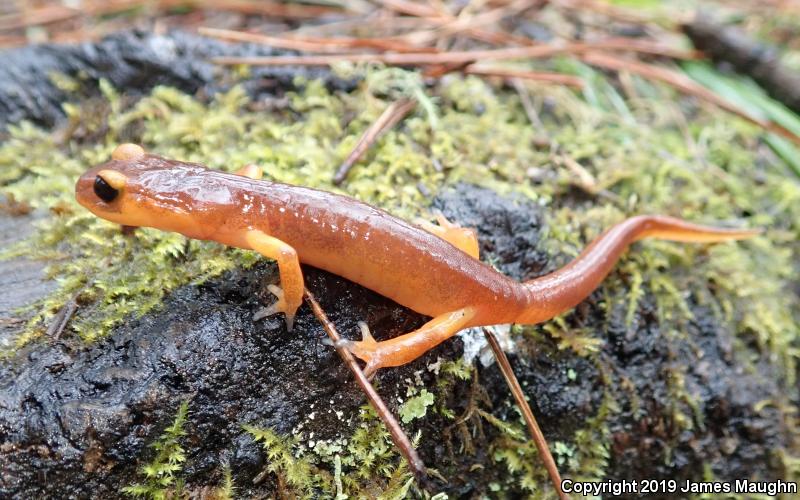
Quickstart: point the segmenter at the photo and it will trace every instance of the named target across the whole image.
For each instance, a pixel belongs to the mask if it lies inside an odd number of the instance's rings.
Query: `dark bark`
[[[756,41],[739,30],[716,23],[707,17],[700,16],[693,21],[683,26],[684,32],[689,36],[696,48],[702,51],[716,62],[728,64],[741,74],[749,76],[765,89],[768,94],[794,111],[800,114],[800,74],[781,64],[779,50],[775,47]]]
[[[168,85],[188,93],[210,96],[231,86],[232,82],[220,77],[223,70],[211,62],[211,58],[217,56],[252,56],[282,53],[264,46],[252,44],[230,44],[176,30],[168,35],[129,31],[113,34],[96,43],[84,43],[72,45],[37,45],[0,51],[0,59],[3,63],[0,69],[0,129],[23,120],[30,120],[42,126],[52,126],[65,116],[61,103],[76,98],[51,82],[51,74],[58,73],[75,78],[83,84],[82,93],[97,93],[97,82],[104,78],[116,89],[130,95],[143,95],[156,85]],[[334,78],[327,69],[294,67],[253,68],[244,86],[253,97],[276,94],[292,88],[294,77],[325,78],[330,86],[341,88],[351,87],[354,83]]]

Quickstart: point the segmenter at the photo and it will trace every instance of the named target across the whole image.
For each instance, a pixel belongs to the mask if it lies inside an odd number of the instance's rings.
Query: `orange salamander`
[[[261,170],[249,166],[235,174],[214,171],[200,165],[167,159],[146,153],[138,144],[122,144],[115,149],[111,160],[87,171],[76,183],[76,200],[98,216],[122,225],[153,227],[258,252],[278,262],[281,285],[268,287],[278,300],[255,318],[283,312],[289,329],[302,300],[304,286],[300,263],[306,263],[349,279],[433,319],[415,331],[385,341],[375,342],[364,324],[362,341],[342,341],[342,345],[366,363],[365,374],[373,374],[377,369],[408,363],[463,329],[478,326],[513,323],[534,324],[548,320],[580,303],[601,283],[630,243],[648,237],[684,242],[714,242],[747,238],[759,231],[712,228],[665,216],[649,215],[631,217],[605,231],[568,265],[547,275],[519,284],[479,260],[476,232],[453,225],[441,217],[439,226],[427,222],[417,226],[355,199],[315,189],[259,180]]]

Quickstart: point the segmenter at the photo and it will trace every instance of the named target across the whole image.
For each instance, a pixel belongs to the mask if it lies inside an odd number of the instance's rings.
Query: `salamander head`
[[[210,203],[224,201],[226,191],[222,193],[203,175],[208,170],[198,165],[173,161],[145,153],[143,148],[134,144],[121,144],[112,152],[112,159],[85,172],[76,182],[76,197],[78,202],[96,215],[113,222],[128,226],[143,226],[181,232],[191,237],[203,237],[201,224],[203,208]]]

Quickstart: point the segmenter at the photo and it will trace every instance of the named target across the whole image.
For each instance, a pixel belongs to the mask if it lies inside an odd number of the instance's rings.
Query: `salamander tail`
[[[695,224],[676,218],[665,216],[650,215],[634,217],[620,224],[624,224],[629,221],[635,221],[634,225],[638,226],[635,231],[634,241],[651,238],[680,242],[699,242],[712,243],[725,241],[746,239],[757,235],[763,232],[761,228],[751,229],[729,229]]]
[[[761,229],[726,229],[694,224],[672,217],[652,215],[645,215],[630,218],[610,228],[589,244],[578,257],[564,267],[552,273],[523,283],[527,297],[527,308],[517,319],[517,323],[532,324],[547,320],[577,305],[596,289],[618,261],[620,256],[632,242],[647,238],[655,238],[680,242],[694,242],[709,243],[749,238],[760,233]]]

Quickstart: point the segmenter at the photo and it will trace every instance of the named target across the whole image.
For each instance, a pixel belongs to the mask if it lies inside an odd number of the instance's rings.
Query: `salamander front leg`
[[[370,377],[380,368],[398,366],[411,362],[426,352],[466,327],[475,314],[475,310],[469,307],[435,317],[416,331],[384,341],[376,342],[373,338],[366,324],[359,323],[363,337],[361,341],[341,340],[335,346],[350,350],[352,354],[361,359],[366,363],[364,370],[365,376]]]
[[[457,224],[450,222],[443,214],[437,213],[436,218],[439,225],[435,225],[428,221],[423,219],[417,219],[415,222],[423,229],[443,239],[476,259],[479,259],[479,246],[476,229],[470,228],[463,228]]]
[[[296,251],[288,244],[261,231],[251,230],[245,236],[247,242],[252,249],[267,257],[277,261],[280,275],[281,287],[274,285],[269,285],[268,289],[278,298],[277,302],[270,306],[260,311],[254,316],[255,320],[280,312],[284,312],[288,331],[292,330],[295,313],[302,302],[304,282]]]

